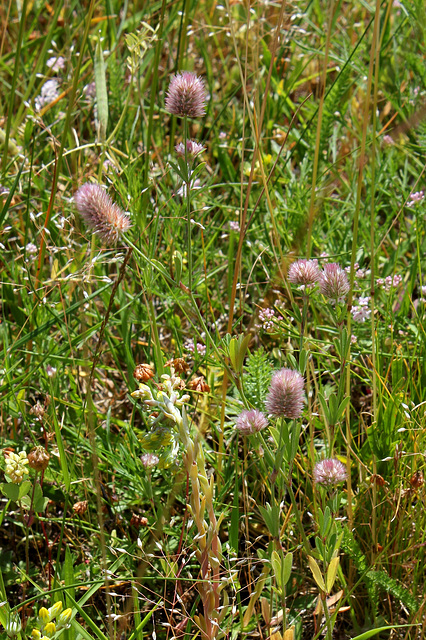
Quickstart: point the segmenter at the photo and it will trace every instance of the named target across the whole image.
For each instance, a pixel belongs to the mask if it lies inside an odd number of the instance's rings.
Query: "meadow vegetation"
[[[426,201],[424,197],[426,144],[426,17],[423,0],[282,0],[175,0],[6,0],[0,6],[0,262],[1,266],[0,373],[0,622],[1,638],[44,640],[240,639],[424,638],[426,518],[424,480],[426,441]]]

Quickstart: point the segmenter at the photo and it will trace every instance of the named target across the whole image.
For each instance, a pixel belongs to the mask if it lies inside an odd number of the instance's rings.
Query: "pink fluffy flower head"
[[[273,375],[265,403],[266,408],[269,413],[279,417],[295,419],[299,418],[302,414],[304,402],[304,380],[300,373],[294,370],[287,368],[282,368]]]
[[[325,459],[317,463],[314,468],[313,475],[315,483],[328,487],[334,486],[346,480],[347,475],[345,466],[337,459],[332,458],[328,459]]]
[[[317,260],[310,260],[302,259],[296,261],[290,265],[288,272],[288,279],[292,284],[308,286],[314,284],[319,281],[321,273],[319,269]]]
[[[187,140],[186,146],[187,150],[186,154],[189,159],[193,159],[206,149],[200,144],[196,142],[191,140]],[[175,150],[178,156],[185,158],[185,146],[183,142],[181,142],[175,146]]]
[[[170,83],[166,97],[165,104],[166,110],[173,115],[182,117],[186,116],[194,118],[201,117],[205,114],[205,107],[206,93],[203,80],[194,73],[188,71],[184,71],[173,76]]]
[[[321,292],[334,303],[342,303],[349,291],[350,287],[346,273],[338,263],[329,263],[324,265],[323,270],[320,277],[319,284]]]
[[[84,183],[77,191],[74,195],[74,200],[79,213],[88,227],[97,233],[106,244],[111,245],[116,243],[122,234],[130,228],[131,224],[130,220],[126,214],[122,211],[118,205],[114,204],[107,192],[100,186],[96,184]]]
[[[236,427],[241,435],[250,435],[258,432],[268,426],[268,421],[264,414],[260,411],[256,409],[251,410],[243,410],[237,418],[236,423]]]

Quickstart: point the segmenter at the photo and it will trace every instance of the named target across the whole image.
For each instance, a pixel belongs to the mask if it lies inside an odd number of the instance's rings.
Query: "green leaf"
[[[327,571],[326,580],[327,593],[330,593],[333,587],[336,578],[338,566],[339,566],[340,559],[337,555],[337,557],[333,558],[330,563]]]
[[[288,552],[284,558],[282,574],[282,580],[284,587],[288,582],[290,578],[293,562],[293,553],[289,552]]]
[[[326,587],[318,564],[312,556],[308,556],[308,561],[310,569],[313,575],[315,581],[320,590],[324,593],[326,593]]]
[[[105,140],[108,122],[108,99],[105,68],[104,57],[101,44],[101,37],[99,33],[96,48],[94,62],[94,70],[96,93],[97,111],[99,126],[99,136],[101,141]]]

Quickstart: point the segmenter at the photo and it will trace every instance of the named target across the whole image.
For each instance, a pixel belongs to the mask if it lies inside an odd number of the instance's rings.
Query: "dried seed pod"
[[[421,488],[424,484],[424,476],[422,472],[423,471],[417,471],[411,476],[410,480],[410,484],[413,490],[417,490]]]
[[[28,461],[29,467],[37,471],[44,471],[47,467],[49,463],[50,458],[50,454],[41,446],[37,446],[30,451],[28,455]]]
[[[210,387],[209,386],[206,382],[203,376],[198,377],[194,378],[188,383],[188,388],[194,391],[205,393],[210,391]]]
[[[87,511],[88,505],[88,501],[79,501],[81,502],[77,502],[73,505],[73,509],[75,513],[81,516]]]
[[[186,362],[184,358],[180,357],[178,358],[172,359],[168,361],[165,363],[165,367],[173,367],[175,373],[179,374],[184,373],[184,374],[189,370],[189,366]]]
[[[134,378],[140,382],[146,382],[154,376],[154,371],[151,365],[144,363],[136,366],[133,374]]]

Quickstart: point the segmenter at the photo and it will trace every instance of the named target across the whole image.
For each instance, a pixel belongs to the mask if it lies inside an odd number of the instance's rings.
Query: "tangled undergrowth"
[[[333,0],[308,2],[118,2],[21,0],[1,7],[0,74],[1,366],[0,620],[2,637],[39,640],[260,638],[274,640],[391,637],[415,640],[424,638],[426,517],[423,474],[426,445],[425,304],[426,300],[425,169],[426,24],[422,0],[338,3]]]

